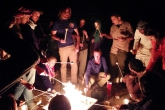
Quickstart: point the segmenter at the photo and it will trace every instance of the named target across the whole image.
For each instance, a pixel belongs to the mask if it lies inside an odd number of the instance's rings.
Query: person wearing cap
[[[52,37],[53,39],[58,41],[59,53],[61,62],[67,62],[69,56],[70,63],[71,62],[73,62],[73,64],[71,64],[71,82],[73,83],[77,83],[77,72],[78,68],[77,61],[77,53],[79,50],[80,38],[77,25],[74,21],[70,19],[71,15],[71,8],[69,7],[64,7],[60,9],[59,14],[59,20],[54,22],[53,26],[52,27]],[[61,63],[61,69],[60,67],[61,75],[61,80],[62,82],[66,82],[67,72],[67,68],[66,63]],[[75,37],[77,42],[74,45],[74,39],[73,41],[72,34],[74,32],[76,33],[76,37]]]
[[[134,39],[133,50],[131,52],[136,55],[136,57],[135,55],[136,59],[138,59],[142,61],[145,67],[148,65],[151,54],[151,52],[150,52],[152,47],[150,39],[145,35],[144,36],[144,31],[146,27],[146,26],[148,23],[144,21],[139,21],[138,26],[137,24],[137,28],[135,32]]]

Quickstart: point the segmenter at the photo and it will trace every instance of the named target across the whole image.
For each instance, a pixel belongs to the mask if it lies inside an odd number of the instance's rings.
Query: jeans
[[[19,100],[20,96],[23,94],[25,101],[27,101],[27,105],[34,102],[32,101],[34,100],[29,100],[33,98],[33,95],[32,90],[27,89],[23,84],[18,84],[18,85],[15,90],[14,92],[14,96],[15,100]],[[23,75],[22,79],[23,77],[23,80],[25,80],[29,83],[33,85],[35,80],[36,69],[32,68],[28,74]]]
[[[59,53],[61,62],[67,62],[69,56],[69,61],[72,62],[74,63],[72,64],[71,65],[71,82],[73,83],[77,83],[77,72],[78,68],[77,63],[77,55],[76,50],[74,45],[70,45],[72,46],[68,46],[60,48],[59,49]],[[66,82],[67,80],[66,81],[67,73],[67,67],[66,63],[61,63],[61,69],[60,67],[61,75],[61,80],[62,82]]]

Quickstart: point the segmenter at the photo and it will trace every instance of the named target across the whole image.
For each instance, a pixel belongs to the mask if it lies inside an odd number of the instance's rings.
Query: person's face
[[[156,40],[155,36],[153,35],[149,36],[145,36],[151,40]]]
[[[85,20],[83,19],[81,20],[80,21],[80,26],[84,26],[85,24]]]
[[[21,19],[21,24],[26,24],[28,22],[31,15],[23,15],[23,17]]]
[[[39,19],[40,15],[40,12],[36,11],[34,13],[33,11],[31,18],[35,24]]]
[[[112,16],[111,15],[111,20],[114,25],[118,25],[121,21],[121,18],[120,17]]]
[[[61,17],[59,17],[63,20],[66,20],[70,18],[71,14],[71,12],[70,8],[67,8],[65,11],[61,12]]]
[[[93,54],[95,61],[99,61],[100,59],[101,53],[99,52],[95,52],[95,50]]]
[[[100,29],[100,24],[97,22],[95,22],[94,25],[96,29]]]
[[[142,34],[144,34],[144,29],[139,29],[139,32]]]
[[[57,61],[56,59],[52,59],[48,60],[48,63],[51,68],[54,67],[54,66]]]

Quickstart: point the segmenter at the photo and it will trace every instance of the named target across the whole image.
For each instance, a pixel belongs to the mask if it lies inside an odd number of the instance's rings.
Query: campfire
[[[71,107],[72,109],[70,110],[87,110],[93,105],[97,102],[97,99],[96,99],[82,95],[84,94],[82,93],[86,91],[83,91],[83,92],[77,89],[76,89],[75,85],[74,85],[70,82],[66,83],[62,83],[64,86],[63,90],[66,92],[62,95],[65,95],[68,99],[70,101]],[[48,110],[48,103],[45,107],[44,105],[44,110]],[[60,94],[62,93],[57,93]],[[50,98],[49,100],[51,100]]]
[[[77,89],[76,89],[75,85],[71,84],[73,83],[68,82],[67,84],[66,82],[66,85],[63,89],[65,90],[65,94],[64,94],[69,100],[71,104],[72,110],[86,110],[90,108],[91,106],[97,102],[97,99],[96,99],[82,95],[82,91],[81,91]]]

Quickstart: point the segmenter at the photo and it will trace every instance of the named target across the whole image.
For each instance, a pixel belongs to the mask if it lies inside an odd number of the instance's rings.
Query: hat
[[[14,15],[14,17],[20,17],[24,15],[31,15],[31,10],[23,7],[20,7]]]
[[[144,21],[139,21],[137,27],[137,29],[141,30],[144,29],[145,29],[145,28],[148,23]]]

